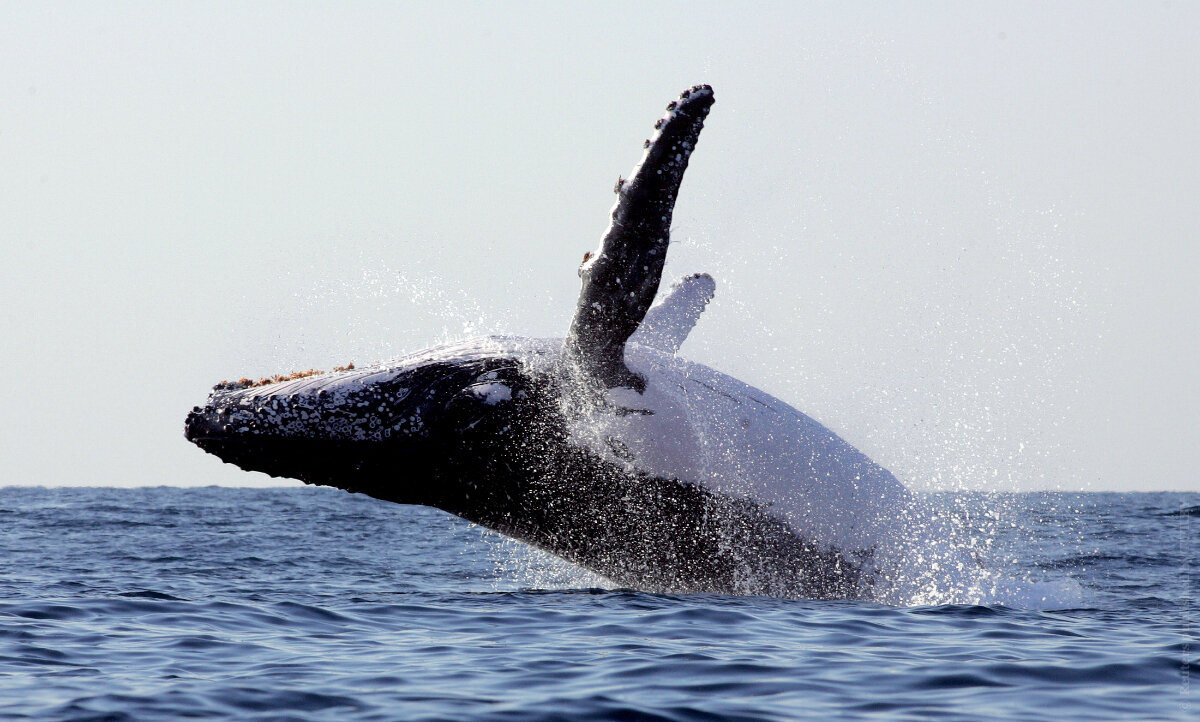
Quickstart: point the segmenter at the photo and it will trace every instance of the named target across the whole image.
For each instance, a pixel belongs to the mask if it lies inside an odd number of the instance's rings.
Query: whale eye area
[[[484,370],[468,380],[466,384],[446,402],[445,407],[452,424],[461,430],[482,429],[485,420],[491,419],[485,426],[494,422],[498,423],[517,414],[528,394],[526,389],[527,381],[515,367],[502,367]]]
[[[515,367],[500,367],[486,370],[475,377],[458,395],[466,400],[476,402],[486,406],[501,406],[526,397],[525,381]]]

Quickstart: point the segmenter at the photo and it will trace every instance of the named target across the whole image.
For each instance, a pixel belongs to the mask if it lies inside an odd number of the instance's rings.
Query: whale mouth
[[[224,449],[246,449],[252,446],[261,446],[261,444],[253,442],[249,439],[212,436],[197,436],[187,438],[192,443],[198,446],[207,452],[221,456],[220,451]]]
[[[283,448],[271,449],[269,441],[262,438],[251,438],[200,432],[194,432],[190,426],[185,431],[186,438],[204,451],[218,457],[223,461],[247,470],[262,471],[269,473],[268,469],[278,468],[279,460],[288,456]]]

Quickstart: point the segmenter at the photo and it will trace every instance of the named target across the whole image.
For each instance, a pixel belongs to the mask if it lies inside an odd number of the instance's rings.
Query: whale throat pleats
[[[575,374],[605,389],[623,385],[644,392],[645,380],[630,370],[624,363],[624,346],[642,321],[657,294],[668,247],[673,209],[684,173],[714,99],[711,87],[701,84],[683,92],[680,99],[669,104],[666,115],[656,123],[656,134],[646,142],[646,153],[628,178],[618,180],[615,190],[619,198],[612,211],[611,222],[597,253],[587,255],[580,269],[582,289],[564,348],[564,360]]]

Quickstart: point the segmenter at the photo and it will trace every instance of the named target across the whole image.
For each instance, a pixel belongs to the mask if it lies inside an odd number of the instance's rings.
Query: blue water
[[[944,499],[967,518],[989,519],[986,561],[1014,578],[1082,585],[1082,601],[1060,610],[1054,598],[1028,594],[1023,607],[963,605],[891,607],[873,603],[659,595],[603,588],[603,581],[435,510],[394,505],[329,489],[56,489],[0,488],[0,718],[134,720],[192,718],[367,720],[416,719],[788,719],[807,716],[849,719],[1199,719],[1196,542],[1200,494],[1038,494]]]

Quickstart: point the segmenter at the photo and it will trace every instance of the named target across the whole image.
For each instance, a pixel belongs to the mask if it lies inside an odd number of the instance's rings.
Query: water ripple
[[[1022,518],[1020,532],[995,541],[1005,558],[1021,560],[1013,573],[1034,575],[1053,564],[1077,574],[1089,593],[1086,609],[1056,610],[963,604],[900,608],[870,603],[652,594],[593,586],[593,578],[581,573],[579,587],[531,589],[510,574],[519,568],[542,580],[540,556],[515,565],[496,558],[497,548],[520,554],[520,548],[435,511],[389,505],[325,490],[162,489],[147,490],[0,489],[5,529],[0,548],[8,564],[0,572],[0,698],[7,717],[31,719],[226,719],[384,720],[397,719],[724,719],[865,718],[1038,719],[1191,718],[1186,680],[1194,678],[1198,650],[1187,576],[1160,551],[1166,539],[1179,559],[1188,559],[1187,516],[1173,513],[1199,506],[1195,495],[1104,495],[1100,498],[1021,497],[1036,513]]]

